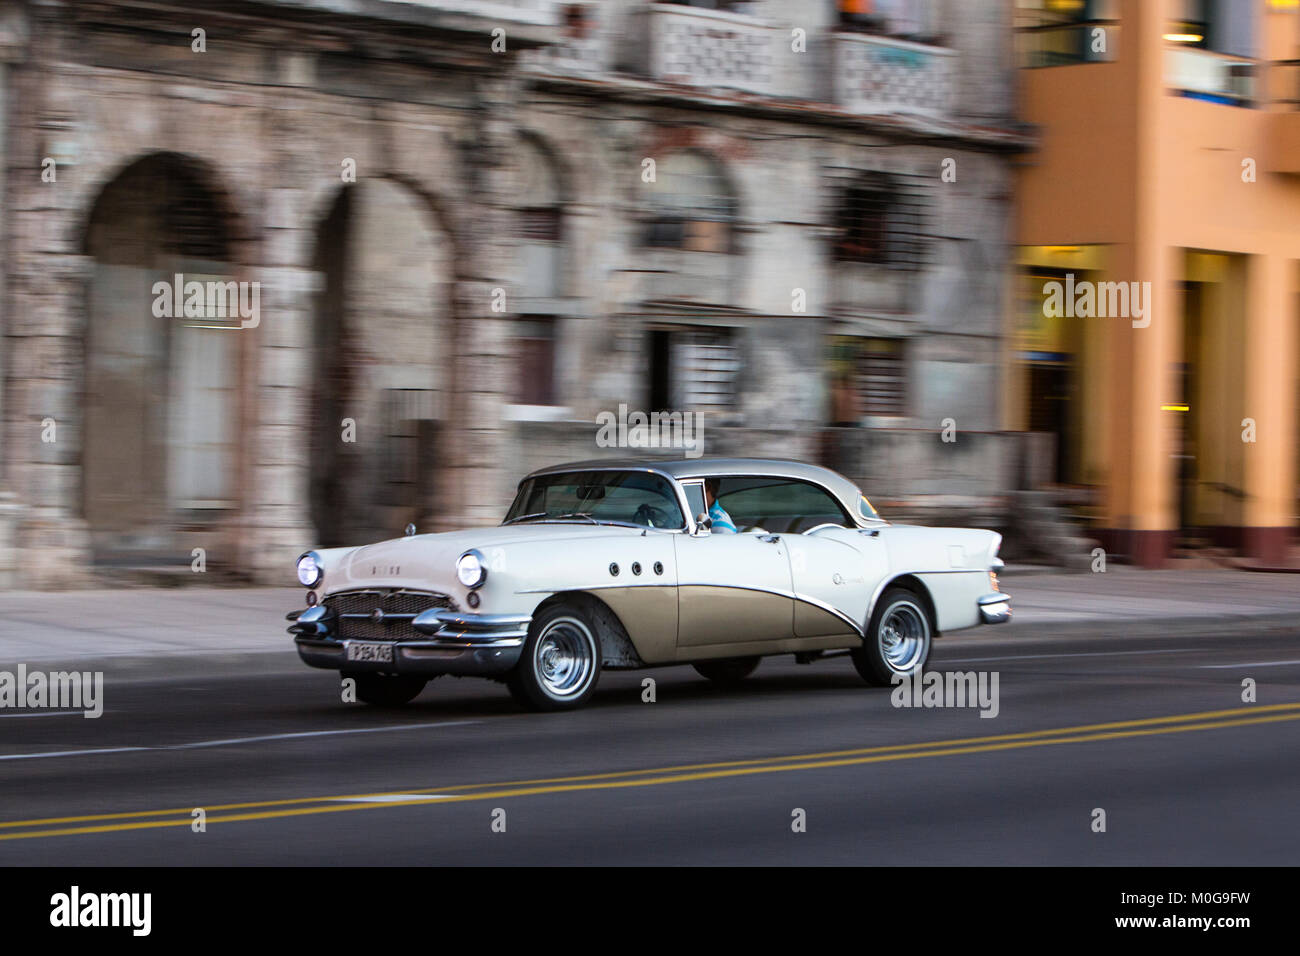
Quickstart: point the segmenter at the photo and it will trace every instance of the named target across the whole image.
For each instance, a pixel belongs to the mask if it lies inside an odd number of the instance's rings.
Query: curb
[[[162,679],[203,678],[243,678],[293,674],[312,670],[300,660],[295,649],[291,647],[260,650],[218,653],[208,650],[183,651],[149,656],[135,655],[119,655],[82,658],[70,661],[62,658],[44,658],[24,661],[29,670],[38,669],[46,671],[100,671],[115,682],[138,682]]]
[[[1008,639],[1026,643],[1088,637],[1101,641],[1124,641],[1135,638],[1197,638],[1220,637],[1227,631],[1233,636],[1256,636],[1300,630],[1300,614],[1293,612],[1265,612],[1258,614],[1220,615],[1211,619],[1203,615],[1169,618],[1155,618],[1030,622],[1014,619],[1006,625],[960,632],[951,637],[953,644],[1005,643]],[[981,632],[994,630],[999,633],[986,636]],[[938,639],[943,642],[951,639],[946,636]]]
[[[1123,642],[1133,639],[1222,637],[1227,630],[1234,636],[1261,636],[1277,633],[1292,633],[1300,629],[1300,614],[1271,612],[1251,615],[1195,616],[1162,619],[1062,621],[1038,623],[1013,620],[1006,625],[973,629],[940,638],[937,646],[972,647],[987,645],[1029,645],[1089,637],[1104,643]],[[242,678],[332,672],[308,667],[299,659],[295,649],[291,646],[252,651],[216,652],[206,649],[148,656],[126,655],[91,657],[70,661],[56,658],[23,661],[30,668],[57,670],[102,671],[116,681],[128,682],[201,677]]]

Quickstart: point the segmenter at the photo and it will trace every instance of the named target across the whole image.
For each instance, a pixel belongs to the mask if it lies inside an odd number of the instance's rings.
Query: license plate
[[[347,646],[346,655],[347,660],[352,661],[380,662],[391,663],[393,659],[393,648],[392,644],[376,643],[349,642]]]

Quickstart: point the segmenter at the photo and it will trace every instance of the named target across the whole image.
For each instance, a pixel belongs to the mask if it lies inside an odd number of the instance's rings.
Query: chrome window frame
[[[524,476],[516,487],[516,494],[524,482],[541,474],[572,474],[595,471],[638,472],[654,474],[667,480],[673,487],[677,495],[679,508],[686,520],[686,527],[679,529],[657,529],[628,523],[628,527],[678,534],[695,535],[698,531],[694,516],[690,512],[690,506],[685,494],[685,483],[705,482],[705,476],[680,478],[663,469],[645,465],[641,466],[584,464],[584,466],[567,471],[554,471],[547,469]],[[750,471],[727,470],[707,477],[764,478],[776,481],[797,482],[812,485],[825,493],[846,512],[847,520],[852,523],[845,530],[863,530],[879,528],[888,522],[877,514],[873,520],[861,515],[858,508],[845,508],[843,500],[827,485],[811,477],[794,477],[758,469]],[[859,497],[865,497],[861,490],[854,484]],[[615,522],[602,522],[602,524],[619,524]]]
[[[707,513],[708,509],[707,496],[704,491],[705,478],[690,478],[688,479],[676,479],[682,490],[683,497],[686,502],[686,511],[690,520],[692,535],[705,533],[705,529],[701,528],[696,522],[696,515],[691,513],[695,510],[690,504],[690,500],[687,490],[688,486],[694,487],[698,485],[704,506],[702,513]]]
[[[683,534],[694,533],[695,525],[680,481],[665,471],[656,468],[644,467],[608,466],[610,467],[588,467],[578,468],[571,471],[547,472],[545,476],[579,474],[593,471],[653,474],[666,480],[675,493],[680,514],[685,516],[684,526],[680,528],[657,528],[633,523],[602,519],[597,520],[598,525],[617,526],[664,533]],[[567,519],[543,519],[534,523],[577,523]],[[516,487],[516,498],[524,482],[539,476],[531,474],[522,478]],[[503,517],[501,525],[507,520],[509,513],[508,508],[507,517]]]
[[[844,520],[851,523],[837,526],[848,530],[857,530],[870,526],[860,523],[859,518],[866,517],[844,507],[842,500],[830,489],[821,483],[809,478],[794,478],[787,476],[754,471],[741,473],[733,472],[721,472],[708,478],[725,479],[733,478],[740,479],[755,478],[787,483],[809,485],[823,492],[840,511]],[[685,479],[678,479],[683,486],[687,483],[703,483],[709,479],[692,477]],[[808,532],[776,532],[780,534],[795,534],[802,535]]]

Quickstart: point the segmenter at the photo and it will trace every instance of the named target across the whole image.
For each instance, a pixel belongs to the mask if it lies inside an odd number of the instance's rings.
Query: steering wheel
[[[668,518],[660,508],[643,503],[636,510],[633,516],[633,523],[644,524],[652,528],[668,524]]]

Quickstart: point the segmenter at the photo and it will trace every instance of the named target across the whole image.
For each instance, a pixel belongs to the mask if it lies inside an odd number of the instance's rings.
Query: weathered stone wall
[[[343,425],[321,417],[322,371],[320,324],[334,290],[320,255],[341,190],[354,189],[343,308],[360,341],[355,408],[328,407],[360,428],[352,472],[381,482],[372,453],[377,389],[426,388],[437,395],[436,497],[421,513],[421,527],[495,522],[526,469],[567,457],[596,457],[594,420],[601,411],[647,407],[647,328],[662,322],[732,326],[741,361],[735,408],[706,420],[706,453],[818,457],[826,411],[826,335],[846,331],[909,338],[909,410],[893,427],[936,430],[948,416],[964,431],[998,428],[996,376],[1006,269],[1010,138],[963,125],[963,109],[984,120],[1010,113],[1002,3],[980,0],[962,22],[963,83],[987,82],[988,96],[962,95],[947,121],[858,118],[812,103],[832,66],[827,43],[810,43],[805,60],[783,60],[773,75],[783,95],[769,102],[622,73],[639,3],[597,4],[596,56],[567,73],[533,46],[566,38],[542,27],[544,3],[508,29],[508,53],[490,51],[492,21],[394,3],[394,23],[331,12],[312,19],[273,3],[239,17],[150,6],[149,34],[124,29],[141,10],[121,4],[27,6],[5,76],[15,109],[5,118],[4,433],[2,488],[12,493],[21,562],[3,559],[7,537],[0,528],[0,584],[60,585],[81,581],[91,547],[83,500],[85,350],[95,270],[85,244],[87,224],[105,188],[145,156],[175,153],[226,211],[235,279],[261,283],[261,321],[237,332],[236,411],[235,505],[205,523],[171,516],[173,559],[186,564],[197,541],[220,563],[282,581],[295,556],[321,539],[311,505],[318,444]],[[900,281],[901,308],[882,310],[839,300],[828,232],[839,189],[849,175],[873,171],[902,175],[926,187],[930,263]],[[557,400],[567,424],[510,423],[506,406],[517,370],[511,332],[522,275],[517,211],[528,206],[523,142],[536,143],[553,164],[563,223],[562,272],[548,309],[557,316]],[[680,274],[704,260],[643,248],[644,160],[688,148],[714,157],[736,199],[735,251],[694,295],[665,308],[662,293],[690,285]],[[957,481],[964,492],[994,494],[1007,479],[983,454],[974,462],[896,451],[888,456],[930,490]],[[803,5],[773,0],[753,5],[785,44]],[[30,159],[58,154],[57,182],[44,182]],[[206,26],[206,53],[191,48],[193,27]],[[400,520],[392,509],[368,517],[371,527]],[[939,178],[944,159],[956,159],[956,182]],[[830,22],[808,22],[809,37],[822,40]],[[42,441],[44,421],[57,423],[57,441]],[[793,307],[796,288],[807,296],[803,312]]]

